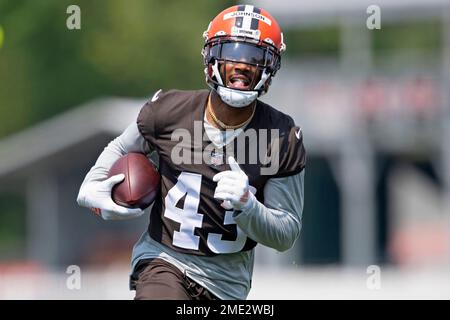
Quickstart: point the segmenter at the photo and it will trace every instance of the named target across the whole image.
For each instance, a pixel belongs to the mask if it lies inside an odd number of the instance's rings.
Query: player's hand
[[[220,200],[224,200],[221,205],[224,208],[228,210],[232,209],[237,210],[242,210],[250,206],[251,202],[254,198],[252,194],[257,190],[250,186],[248,178],[244,171],[241,170],[237,162],[233,157],[229,157],[228,160],[231,170],[224,171],[217,174],[213,177],[213,181],[217,182],[217,186],[213,197]]]
[[[81,206],[89,208],[95,213],[106,220],[121,220],[133,218],[141,216],[144,212],[144,211],[138,208],[136,209],[132,209],[120,206],[113,201],[111,197],[111,191],[114,185],[122,181],[126,177],[122,174],[118,174],[100,182],[91,182],[83,186],[80,190],[77,199],[77,203]]]

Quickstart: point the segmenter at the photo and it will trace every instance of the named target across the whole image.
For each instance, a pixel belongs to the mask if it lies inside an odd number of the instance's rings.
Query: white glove
[[[111,198],[111,191],[114,185],[120,182],[125,178],[125,174],[118,174],[100,182],[90,182],[81,187],[77,198],[77,202],[80,206],[89,207],[92,211],[106,220],[121,220],[133,218],[141,216],[144,212],[144,211],[138,208],[136,209],[132,209],[117,205]]]
[[[237,162],[233,157],[229,157],[228,160],[231,170],[224,171],[217,174],[213,177],[213,181],[217,182],[217,186],[213,197],[220,200],[224,200],[221,205],[224,208],[228,210],[232,209],[237,210],[243,210],[250,207],[255,198],[253,195],[256,191],[255,187],[249,186],[249,181],[247,176],[244,171],[241,170]]]

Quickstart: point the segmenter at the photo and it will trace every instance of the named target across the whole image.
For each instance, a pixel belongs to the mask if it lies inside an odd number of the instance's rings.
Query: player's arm
[[[303,204],[304,169],[299,173],[285,177],[273,178],[269,179],[264,189],[264,204],[258,201],[251,191],[248,182],[248,178],[231,156],[229,162],[232,170],[225,171],[216,175],[213,180],[218,182],[215,192],[215,198],[224,201],[221,205],[227,209],[234,209],[234,219],[238,226],[251,238],[259,243],[273,248],[279,251],[283,251],[287,250],[293,246],[300,233]]]
[[[290,249],[295,243],[300,234],[302,223],[302,215],[304,199],[304,171],[291,176],[279,178],[273,178],[269,179],[264,189],[264,205],[260,202],[251,194],[252,199],[249,201],[250,205],[239,213],[235,215],[234,219],[239,227],[251,238],[257,242],[280,251],[284,251]]]
[[[145,212],[140,209],[130,209],[118,205],[111,199],[111,190],[113,186],[124,179],[124,175],[118,175],[108,178],[108,173],[112,165],[122,156],[128,153],[137,152],[146,154],[150,152],[148,145],[138,129],[136,121],[127,127],[123,133],[108,144],[98,158],[95,164],[90,170],[86,176],[80,188],[77,199],[77,203],[81,206],[93,209],[93,211],[100,215],[106,220],[115,220],[133,218],[141,215]]]
[[[276,154],[280,155],[278,172],[267,181],[264,190],[264,204],[258,201],[256,197],[249,191],[248,178],[233,158],[229,159],[230,170],[219,173],[213,179],[218,182],[215,192],[215,197],[224,201],[222,206],[228,209],[232,207],[235,211],[234,218],[237,224],[249,237],[258,242],[281,251],[285,251],[293,246],[300,233],[303,204],[303,194],[304,174],[306,159],[306,154],[303,143],[303,136],[300,128],[295,125],[290,118],[289,130],[280,143],[281,147],[280,151]]]

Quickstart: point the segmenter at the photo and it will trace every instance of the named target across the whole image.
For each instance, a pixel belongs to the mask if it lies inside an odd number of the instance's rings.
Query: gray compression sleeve
[[[293,246],[301,231],[304,191],[304,170],[298,174],[286,177],[269,179],[264,189],[264,205],[255,199],[251,207],[239,213],[235,214],[234,218],[237,224],[249,237],[257,242],[280,251],[285,251]]]

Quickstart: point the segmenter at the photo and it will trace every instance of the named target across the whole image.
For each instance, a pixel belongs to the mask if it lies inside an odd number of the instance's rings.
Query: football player
[[[136,289],[136,299],[245,299],[250,291],[254,259],[254,247],[259,243],[282,252],[292,247],[300,233],[302,222],[305,152],[302,133],[291,117],[257,99],[267,92],[272,79],[280,67],[281,54],[286,49],[278,22],[267,11],[250,5],[238,5],[226,9],[213,19],[204,33],[205,43],[202,53],[208,90],[188,91],[172,90],[164,92],[160,90],[142,108],[136,120],[118,137],[109,143],[85,178],[78,195],[78,204],[90,208],[104,219],[126,219],[141,216],[145,211],[121,207],[111,200],[111,188],[123,179],[123,174],[107,179],[109,169],[118,158],[130,152],[140,152],[155,158],[161,175],[161,189],[151,208],[149,226],[135,245],[132,255],[131,289]],[[194,139],[183,139],[187,135]]]

